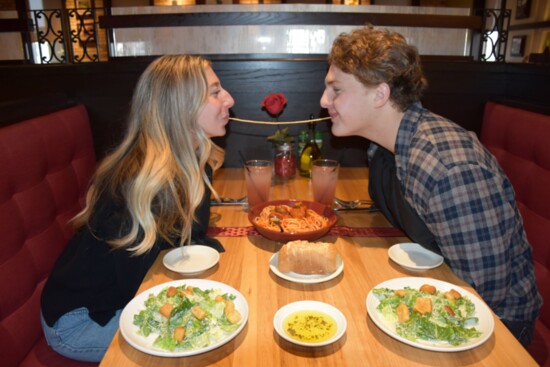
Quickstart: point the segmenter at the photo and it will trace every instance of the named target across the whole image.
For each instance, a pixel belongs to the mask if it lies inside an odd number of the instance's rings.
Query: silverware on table
[[[336,205],[332,208],[337,211],[348,210],[358,210],[375,211],[379,211],[372,200],[362,200],[360,199],[348,201],[335,197],[334,204]]]
[[[247,196],[244,196],[238,199],[224,197],[220,197],[220,199],[219,200],[213,199],[211,199],[211,206],[215,206],[234,205],[245,205],[248,203],[247,198]]]
[[[378,211],[372,200],[364,200],[358,199],[349,201],[337,198],[335,198],[334,203],[333,209],[336,211],[355,210]],[[247,196],[242,197],[237,199],[233,198],[222,197],[218,200],[214,199],[211,199],[211,206],[219,206],[242,205],[248,205]]]

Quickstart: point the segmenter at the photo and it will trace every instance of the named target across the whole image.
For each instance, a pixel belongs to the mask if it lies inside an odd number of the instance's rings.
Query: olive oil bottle
[[[315,135],[315,122],[308,122],[308,138],[307,142],[302,151],[300,155],[299,172],[301,176],[307,177],[311,177],[311,163],[315,160],[321,158],[321,152],[316,142]],[[310,119],[313,119],[313,115],[310,115]]]

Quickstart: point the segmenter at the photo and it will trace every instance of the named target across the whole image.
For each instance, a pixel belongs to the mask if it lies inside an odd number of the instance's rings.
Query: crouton
[[[206,316],[206,312],[199,306],[194,306],[191,310],[192,314],[199,320],[201,320]]]
[[[449,315],[454,316],[455,316],[455,313],[452,308],[446,305],[444,305],[443,308]]]
[[[227,315],[235,310],[235,306],[233,302],[229,300],[224,300],[225,304],[224,314],[225,313]]]
[[[397,297],[402,298],[405,296],[405,290],[403,289],[398,289],[400,290],[396,290],[394,293]]]
[[[171,313],[174,308],[173,304],[167,303],[163,305],[159,310],[160,313],[167,318],[169,318]]]
[[[177,293],[177,288],[172,286],[170,287],[169,287],[166,293],[167,297],[174,297]]]
[[[431,313],[432,311],[432,303],[431,299],[427,298],[417,298],[413,307],[413,311],[423,315],[427,313]]]
[[[398,316],[398,319],[399,323],[403,323],[407,322],[410,318],[410,315],[408,307],[403,303],[400,303],[398,307],[396,308],[396,312]]]
[[[423,284],[419,289],[422,293],[423,292],[431,294],[435,294],[436,290],[435,286],[427,284]]]
[[[240,313],[237,310],[233,309],[233,311],[228,314],[226,314],[228,320],[233,324],[234,324],[240,321],[241,317]]]
[[[174,329],[173,338],[178,341],[182,341],[184,339],[186,332],[186,331],[185,327],[177,327]]]
[[[221,296],[217,295],[219,296],[216,296],[215,301],[219,302],[223,302],[225,303],[224,312],[228,320],[232,323],[236,323],[241,320],[241,316],[240,314],[235,308],[234,302],[226,299]]]
[[[461,298],[461,294],[455,290],[453,289],[452,289],[449,291],[444,293],[445,298],[449,300],[450,301],[454,301]]]

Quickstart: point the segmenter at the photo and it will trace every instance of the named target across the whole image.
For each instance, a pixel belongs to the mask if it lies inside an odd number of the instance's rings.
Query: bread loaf
[[[314,274],[328,274],[337,270],[337,258],[338,252],[333,244],[320,242],[314,243],[299,240],[289,242],[280,249],[278,257],[278,269],[282,272],[292,272],[309,275]]]

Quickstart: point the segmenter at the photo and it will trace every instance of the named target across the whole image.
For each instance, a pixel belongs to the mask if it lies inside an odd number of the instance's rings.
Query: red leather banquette
[[[481,136],[481,141],[495,156],[511,181],[515,191],[519,209],[523,219],[527,237],[533,248],[536,275],[539,289],[544,301],[539,320],[536,322],[535,336],[529,351],[536,361],[542,366],[550,366],[549,350],[550,346],[550,116],[492,102],[488,102],[485,107]]]
[[[0,364],[7,367],[22,366],[58,366],[69,367],[98,365],[69,360],[59,355],[49,348],[43,336],[40,320],[39,301],[43,285],[56,259],[73,234],[67,222],[83,207],[84,196],[96,162],[88,115],[82,104],[52,113],[22,121],[0,128]]]

